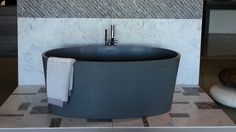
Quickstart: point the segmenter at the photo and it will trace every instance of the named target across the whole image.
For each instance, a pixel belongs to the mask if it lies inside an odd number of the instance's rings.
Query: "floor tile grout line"
[[[13,93],[10,95],[36,95],[36,93]]]
[[[0,117],[23,117],[25,115],[23,114],[0,114]]]

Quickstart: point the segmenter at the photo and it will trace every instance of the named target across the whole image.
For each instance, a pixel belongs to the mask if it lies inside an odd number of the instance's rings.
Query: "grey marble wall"
[[[136,18],[141,18],[154,19],[158,18],[169,19],[201,19],[202,15],[203,0],[18,0],[18,17],[31,18],[131,18],[129,19]]]
[[[116,37],[119,41],[118,45],[127,44],[143,45],[171,49],[181,53],[181,58],[177,80],[177,84],[192,85],[198,85],[199,76],[200,54],[201,32],[203,0],[18,0],[18,57],[19,85],[44,85],[45,81],[41,56],[43,52],[52,49],[72,46],[92,44],[104,44],[104,30],[112,24],[116,25]]]

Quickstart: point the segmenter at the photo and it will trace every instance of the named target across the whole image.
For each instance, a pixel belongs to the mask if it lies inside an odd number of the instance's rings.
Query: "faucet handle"
[[[114,46],[115,43],[119,43],[117,42],[119,41],[114,38],[111,38],[110,45]]]
[[[114,40],[114,43],[118,43],[118,40],[114,38],[113,42]]]
[[[105,45],[108,45],[108,40],[107,29],[105,29]]]

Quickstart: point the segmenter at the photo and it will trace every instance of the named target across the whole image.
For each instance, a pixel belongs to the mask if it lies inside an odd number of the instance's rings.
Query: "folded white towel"
[[[48,103],[51,104],[62,107],[64,103],[68,102],[68,97],[73,87],[73,65],[76,60],[71,58],[67,58],[49,57],[47,63],[47,75],[46,80],[47,86],[47,91]]]

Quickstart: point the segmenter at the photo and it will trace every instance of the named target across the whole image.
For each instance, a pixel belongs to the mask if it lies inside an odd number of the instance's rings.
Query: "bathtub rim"
[[[132,60],[125,61],[119,60],[109,61],[102,60],[96,61],[98,60],[79,60],[79,59],[75,61],[90,62],[134,62],[151,61],[163,61],[172,60],[176,59],[181,58],[181,54],[179,52],[169,49],[165,48],[161,48],[152,46],[139,45],[129,44],[120,44],[122,45],[118,45],[116,46],[126,47],[124,46],[132,47],[151,48],[163,50],[166,50],[175,54],[176,54],[176,56],[168,58],[162,59],[148,59]],[[97,44],[92,44],[88,45],[85,45],[71,46],[60,48],[51,49],[43,52],[42,55],[43,58],[47,60],[50,56],[45,55],[49,52],[50,52],[63,49],[77,48],[84,47],[90,47],[95,46],[99,47],[99,46],[103,47],[104,46],[105,48],[105,45]],[[69,58],[69,57],[65,57],[65,58]],[[71,57],[71,58],[75,58],[73,57]],[[54,57],[56,57],[55,55]]]

